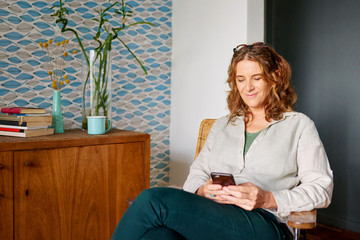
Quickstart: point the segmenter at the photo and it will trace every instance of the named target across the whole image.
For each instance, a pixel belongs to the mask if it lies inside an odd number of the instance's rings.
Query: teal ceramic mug
[[[109,131],[111,127],[111,121],[104,116],[89,116],[88,118],[87,116],[88,126],[88,134],[96,135],[99,134],[103,134]],[[105,123],[106,119],[108,121],[109,125],[107,129],[105,131]]]

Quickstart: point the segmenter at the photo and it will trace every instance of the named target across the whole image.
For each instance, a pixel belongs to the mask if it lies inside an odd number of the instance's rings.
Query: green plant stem
[[[124,42],[118,37],[117,38],[123,45],[131,54],[136,60],[138,62],[145,73],[147,76],[147,72],[145,68],[141,62],[136,56]]]
[[[107,68],[109,67],[108,56],[110,53],[113,40],[118,39],[122,44],[130,53],[140,65],[146,75],[148,74],[145,67],[122,39],[118,35],[119,32],[130,27],[141,24],[145,24],[153,26],[158,26],[152,23],[143,21],[125,25],[127,18],[132,16],[133,11],[131,9],[132,7],[123,0],[120,1],[116,1],[104,9],[96,10],[99,14],[99,19],[92,19],[99,23],[96,35],[95,34],[94,39],[99,45],[95,48],[96,54],[95,59],[100,58],[98,76],[93,75],[96,87],[97,94],[94,94],[94,99],[91,99],[92,103],[97,103],[96,114],[99,114],[100,106],[103,110],[106,117],[107,116],[110,104],[110,103],[107,104],[109,97],[107,93],[107,86],[109,79],[105,76],[109,75]],[[55,13],[50,16],[57,16],[56,23],[62,23],[61,32],[65,32],[69,31],[74,34],[89,68],[83,87],[82,106],[83,128],[86,128],[86,114],[86,103],[85,101],[86,87],[90,78],[90,62],[79,36],[75,29],[67,27],[68,21],[64,15],[69,14],[68,10],[64,6],[63,0],[59,0],[59,3],[53,6],[52,9],[56,7],[59,8]],[[120,15],[122,22],[121,27],[113,28],[115,27],[108,28],[105,23],[109,22],[107,16],[109,16],[108,12],[118,4],[120,4],[120,10],[115,10],[115,14]],[[104,31],[108,34],[103,43],[100,36]],[[111,65],[109,70],[111,72]]]
[[[100,109],[101,107],[105,116],[109,115],[108,114],[108,105],[111,104],[106,102],[108,102],[109,96],[107,90],[107,85],[109,82],[109,72],[107,71],[109,67],[110,53],[108,45],[103,51],[96,51],[96,56],[92,64],[97,65],[95,62],[99,62],[98,67],[93,66],[94,72],[93,71],[94,88],[95,88],[92,100],[92,105],[94,108],[94,115],[99,115]],[[96,72],[97,70],[97,74],[95,74]]]

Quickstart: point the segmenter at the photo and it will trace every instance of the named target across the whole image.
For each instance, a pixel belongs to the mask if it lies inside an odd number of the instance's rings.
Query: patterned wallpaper
[[[169,138],[170,112],[171,54],[172,34],[171,30],[172,0],[132,0],[126,2],[133,7],[134,17],[128,21],[149,21],[159,26],[138,25],[123,32],[120,36],[143,63],[149,74],[145,74],[131,55],[118,41],[114,42],[112,53],[112,111],[113,127],[120,129],[139,131],[151,134],[151,186],[163,186],[169,183]],[[71,51],[75,49],[79,52],[71,57],[65,68],[70,80],[70,84],[62,89],[62,105],[65,129],[81,128],[82,84],[82,55],[78,44],[73,34],[69,33],[61,33],[50,14],[54,11],[49,8],[56,2],[48,0],[0,0],[0,107],[7,106],[17,106],[40,107],[51,110],[53,92],[41,49],[39,43],[51,39],[55,42],[66,39],[70,40],[66,50]],[[67,0],[66,4],[74,11],[69,17],[69,26],[76,29],[81,37],[85,48],[89,49],[97,47],[92,39],[96,31],[96,22],[92,20],[97,14],[94,10],[102,6],[107,6],[107,0]],[[109,19],[113,25],[119,26],[119,22]]]

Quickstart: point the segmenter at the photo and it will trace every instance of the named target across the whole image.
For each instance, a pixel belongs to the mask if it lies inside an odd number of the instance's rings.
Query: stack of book
[[[46,110],[41,108],[26,108],[22,107],[13,108],[9,107],[1,108],[0,119],[0,135],[8,136],[25,137],[31,137],[47,135],[53,134],[54,130],[51,126],[52,121],[52,117],[50,112],[46,112]]]

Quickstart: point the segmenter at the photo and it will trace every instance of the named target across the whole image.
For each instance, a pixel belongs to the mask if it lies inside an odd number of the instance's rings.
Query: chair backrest
[[[210,131],[213,124],[215,123],[216,119],[204,119],[201,123],[200,125],[198,137],[196,149],[195,158],[197,157],[206,141],[208,135]]]

